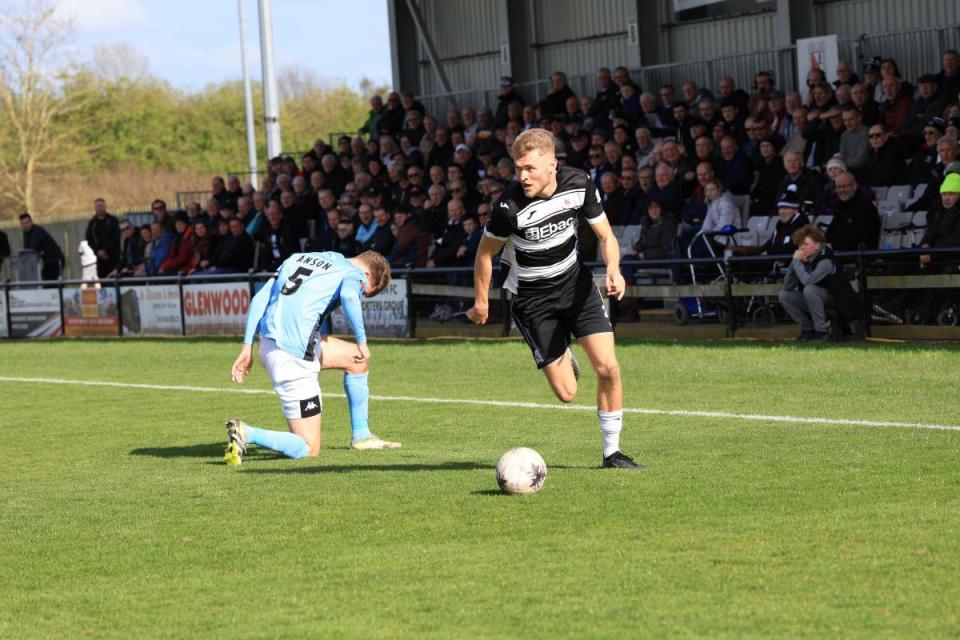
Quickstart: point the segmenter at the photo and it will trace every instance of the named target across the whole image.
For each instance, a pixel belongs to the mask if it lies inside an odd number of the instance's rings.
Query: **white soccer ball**
[[[531,495],[538,492],[544,484],[547,474],[547,468],[543,459],[535,450],[524,447],[517,447],[509,450],[502,455],[496,467],[496,478],[501,490],[508,494],[515,495]]]

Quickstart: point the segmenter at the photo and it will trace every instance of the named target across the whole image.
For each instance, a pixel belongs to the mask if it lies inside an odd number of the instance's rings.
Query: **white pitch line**
[[[897,428],[954,431],[960,432],[960,426],[940,424],[797,416],[753,414],[744,414],[718,411],[644,408],[623,408],[624,413],[686,417],[700,417],[763,422]],[[197,392],[202,393],[230,393],[264,395],[274,395],[273,390],[234,388],[199,387],[183,385],[166,385],[104,381],[94,381],[0,376],[0,382],[53,384],[142,389],[149,390]],[[509,408],[586,411],[595,412],[596,407],[573,404],[556,404],[468,399],[406,396],[381,396],[371,395],[370,400],[439,404],[460,404]],[[343,393],[324,393],[329,397],[345,398]]]

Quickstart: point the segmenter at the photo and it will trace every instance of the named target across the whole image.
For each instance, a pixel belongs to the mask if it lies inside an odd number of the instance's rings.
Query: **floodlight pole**
[[[279,119],[278,92],[274,64],[272,33],[272,21],[271,0],[258,0],[260,28],[260,36],[264,102],[264,117],[268,160],[281,154],[281,139]]]
[[[238,4],[239,27],[240,31],[241,60],[244,90],[248,158],[249,180],[255,189],[259,188],[257,172],[257,155],[253,103],[251,83],[247,65],[247,53],[245,31],[244,6],[244,0],[237,0]]]

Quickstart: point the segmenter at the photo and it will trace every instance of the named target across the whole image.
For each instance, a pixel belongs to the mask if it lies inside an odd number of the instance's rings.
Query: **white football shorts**
[[[322,409],[321,392],[318,379],[318,375],[321,369],[319,347],[316,360],[308,361],[294,356],[284,351],[271,339],[261,337],[259,349],[260,360],[270,379],[275,391],[279,397],[284,415],[288,419],[305,418],[320,414]]]

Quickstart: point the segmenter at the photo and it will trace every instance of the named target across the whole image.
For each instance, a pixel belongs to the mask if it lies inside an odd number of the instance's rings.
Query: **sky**
[[[125,44],[147,60],[150,73],[184,90],[197,90],[208,84],[242,78],[238,13],[238,0],[57,0],[60,15],[73,18],[77,31],[74,45],[82,56],[90,54],[100,45]],[[391,72],[386,0],[272,0],[274,55],[277,70],[286,65],[309,69],[321,80],[343,82],[355,88],[364,76],[379,84],[390,84]],[[248,66],[252,78],[260,79],[258,0],[242,0],[244,5]]]

